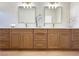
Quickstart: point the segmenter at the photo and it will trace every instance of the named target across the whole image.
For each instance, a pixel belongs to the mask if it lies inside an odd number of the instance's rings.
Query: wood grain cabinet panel
[[[34,48],[38,48],[36,49],[40,48],[39,49],[47,48],[47,41],[46,40],[44,41],[36,41],[38,40],[34,41]]]
[[[47,48],[47,30],[43,29],[35,29],[34,32],[34,48],[41,48],[39,49]]]
[[[38,30],[40,29],[36,29],[35,31],[34,29],[34,40],[47,40],[47,30],[42,29]]]
[[[58,30],[55,29],[51,30],[53,29],[49,29],[48,32],[48,48],[59,48],[59,39]]]
[[[72,49],[79,49],[79,29],[72,29]]]
[[[26,33],[28,32],[25,32],[23,34],[23,48],[33,48],[33,31],[31,32]]]
[[[15,29],[13,30],[11,30],[10,35],[10,47],[13,48],[20,48],[20,44],[21,46],[20,41],[20,37],[21,35],[19,31]],[[15,32],[15,30],[16,30],[16,31]]]
[[[11,48],[19,48],[23,49],[28,48],[33,48],[33,30],[27,29],[12,29],[11,32]]]
[[[30,48],[35,49],[55,49],[53,48],[60,49],[79,49],[79,29],[0,29],[0,49],[4,48],[3,49],[9,48],[16,49],[32,49]]]
[[[0,47],[1,49],[5,49],[10,47],[9,44],[10,46],[9,42],[10,44],[9,33],[10,35],[9,29],[0,29]]]
[[[59,32],[59,41],[60,45],[59,43],[60,47],[61,48],[67,49],[65,48],[70,49],[71,49],[71,38],[72,40],[71,34],[71,30],[67,29],[60,29]]]

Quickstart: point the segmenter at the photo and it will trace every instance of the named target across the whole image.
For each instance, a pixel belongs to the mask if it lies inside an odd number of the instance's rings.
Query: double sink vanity
[[[23,2],[19,3],[21,2],[14,3],[16,2],[12,3],[8,2],[6,3],[2,3],[1,6],[2,6],[1,9],[2,7],[4,8],[0,10],[4,10],[6,12],[2,12],[0,15],[1,15],[0,20],[1,20],[0,27],[0,49],[53,49],[51,50],[56,49],[71,49],[69,50],[75,49],[79,49],[79,20],[78,16],[79,18],[78,8],[77,8],[78,6],[71,2],[72,3],[68,2]],[[21,24],[19,26],[15,25],[17,24]],[[11,7],[9,8],[6,7]],[[77,12],[78,14],[76,14]],[[10,24],[10,28],[9,26]],[[76,26],[77,24],[77,28]],[[74,6],[76,7],[73,7]]]
[[[79,29],[61,29],[47,28],[4,28],[0,29],[0,49],[72,49],[70,50],[75,49],[79,49]]]

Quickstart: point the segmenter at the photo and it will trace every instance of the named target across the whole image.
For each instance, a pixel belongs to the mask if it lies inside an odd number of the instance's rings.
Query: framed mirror
[[[58,24],[62,22],[62,16],[61,18],[62,14],[62,7],[52,8],[49,9],[48,7],[45,7],[45,23],[48,24],[46,23],[51,24]]]
[[[35,7],[29,8],[18,7],[18,23],[23,23],[27,24],[31,23],[35,23],[35,21],[36,11],[35,13],[36,8]]]

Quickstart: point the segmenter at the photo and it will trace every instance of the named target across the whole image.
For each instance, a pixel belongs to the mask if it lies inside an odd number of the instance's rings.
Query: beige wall
[[[11,23],[12,24],[15,23],[13,24],[18,24],[18,12],[17,3],[12,3],[14,2],[10,3],[12,2],[8,3],[10,2],[4,3],[1,2],[0,5],[0,27],[9,27]],[[72,19],[70,20],[75,19],[79,20],[77,19],[79,19],[78,14],[79,16],[79,11],[78,13],[79,9],[79,3],[75,2],[76,3],[72,2],[74,3],[63,3],[62,2],[63,6],[66,6],[62,8],[62,23],[60,24],[55,24],[55,27],[68,27],[69,25],[69,20]],[[72,23],[71,22],[71,24],[72,24]]]
[[[4,2],[0,2],[0,27],[9,27],[9,25],[13,23],[17,24],[18,20],[17,22],[17,10],[18,12],[17,7],[16,5],[18,4],[11,2],[13,3],[9,2],[11,3],[7,2],[8,3]]]

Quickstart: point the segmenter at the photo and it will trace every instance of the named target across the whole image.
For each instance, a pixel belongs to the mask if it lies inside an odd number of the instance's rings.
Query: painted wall
[[[70,23],[73,28],[79,28],[79,2],[73,2],[75,3],[71,3],[70,8],[71,8],[70,11],[70,22],[72,23]]]
[[[18,4],[14,3],[9,2],[11,3],[8,2],[6,3],[7,2],[2,3],[4,2],[0,2],[0,27],[7,27],[11,26],[9,25],[13,23],[17,24],[18,23],[17,18],[17,9],[16,5]]]
[[[64,3],[66,2],[62,3],[62,20],[60,24],[55,24],[54,27],[57,28],[68,28],[69,26],[70,14],[70,3]]]
[[[17,7],[17,3],[12,3],[14,2],[10,3],[12,2],[8,3],[10,2],[5,3],[7,2],[4,3],[0,2],[0,27],[10,27],[10,24],[17,24],[18,26],[16,27],[22,27],[26,25],[22,24],[18,25],[18,12],[17,14],[18,10]],[[66,7],[63,8],[62,15],[63,16],[62,19],[63,19],[61,24],[56,24],[54,25],[56,29],[58,26],[59,28],[64,27],[69,27],[69,22],[71,22],[70,25],[74,25],[71,27],[79,27],[79,23],[78,25],[79,21],[79,3],[75,2],[76,3],[70,3],[72,4],[66,3],[67,4],[63,3],[63,5]],[[70,8],[69,6],[70,4]],[[69,15],[70,13],[70,17]],[[69,12],[69,10],[70,10],[70,11]],[[35,24],[34,23],[34,25],[35,25]]]

